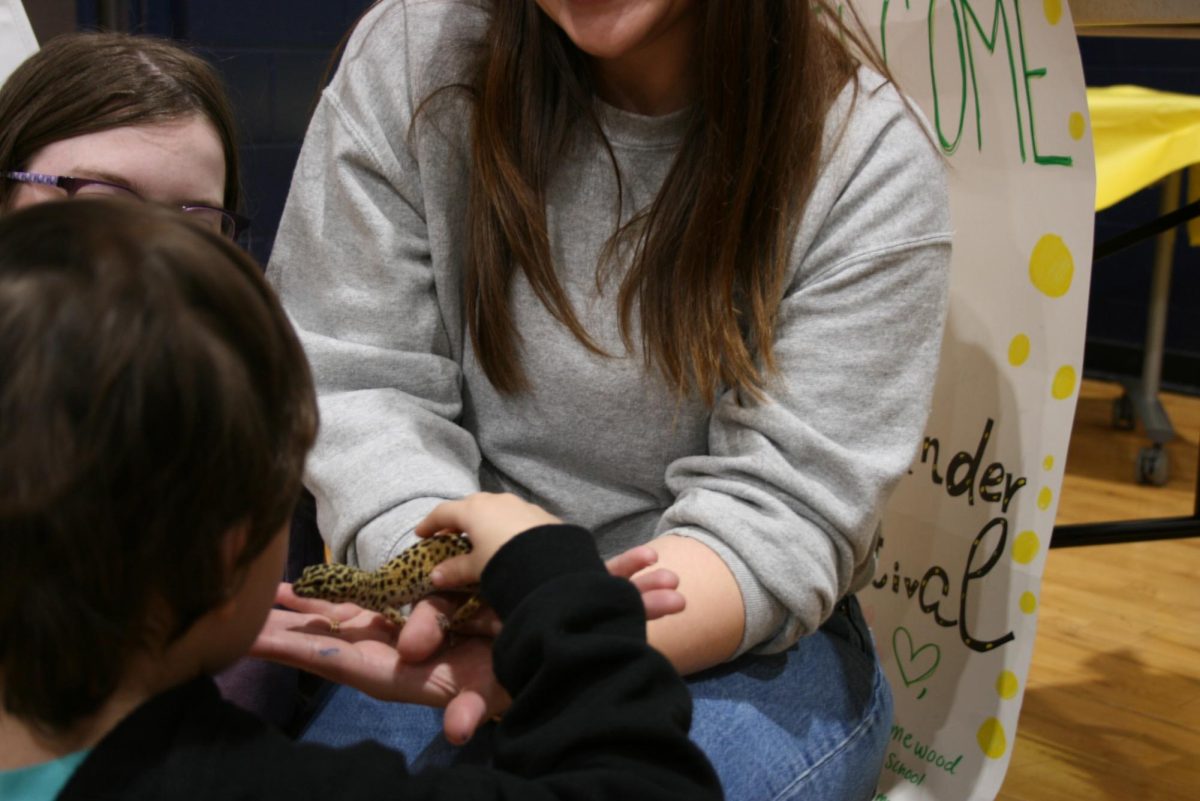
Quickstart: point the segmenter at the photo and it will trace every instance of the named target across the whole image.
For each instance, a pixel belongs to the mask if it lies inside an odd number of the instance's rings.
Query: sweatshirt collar
[[[593,107],[605,135],[614,146],[648,149],[672,148],[678,146],[687,130],[691,115],[691,107],[659,116],[648,116],[619,109],[596,98]]]

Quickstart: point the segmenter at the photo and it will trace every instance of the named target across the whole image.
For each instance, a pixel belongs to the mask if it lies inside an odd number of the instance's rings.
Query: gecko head
[[[344,564],[322,564],[306,567],[299,578],[292,585],[293,592],[299,597],[332,600],[343,598],[354,589],[362,572]]]

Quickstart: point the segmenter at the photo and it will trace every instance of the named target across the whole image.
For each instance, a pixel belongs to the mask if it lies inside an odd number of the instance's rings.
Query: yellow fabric
[[[1104,209],[1175,171],[1190,168],[1188,178],[1188,199],[1200,199],[1200,96],[1163,92],[1136,86],[1124,85],[1086,89],[1095,150],[1097,181],[1096,210]],[[1188,227],[1191,245],[1200,245],[1200,220],[1193,220]]]
[[[1190,203],[1200,200],[1200,165],[1193,165],[1189,168],[1188,177],[1187,203]],[[1189,239],[1192,246],[1200,246],[1200,218],[1193,218],[1188,224]]]

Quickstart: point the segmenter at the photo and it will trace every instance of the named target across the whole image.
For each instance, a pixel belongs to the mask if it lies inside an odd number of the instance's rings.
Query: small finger
[[[462,745],[468,742],[477,730],[488,719],[488,705],[484,697],[475,691],[465,690],[454,697],[445,708],[443,724],[446,740],[455,745]]]
[[[651,546],[643,545],[627,550],[607,560],[606,567],[611,575],[627,578],[657,562],[658,556],[656,551]]]
[[[287,582],[282,582],[277,586],[274,601],[276,605],[288,606],[290,601],[296,597],[292,589],[291,583]]]
[[[416,603],[397,639],[396,647],[405,662],[418,663],[425,661],[439,649],[445,641],[444,621],[449,619],[455,607],[453,600],[442,597],[428,597]]]
[[[414,533],[420,537],[427,537],[432,536],[444,530],[448,530],[454,533],[460,533],[462,529],[459,521],[465,502],[461,500],[452,500],[440,503],[421,521],[414,527]]]
[[[354,614],[359,608],[351,604],[336,604],[325,600],[314,598],[305,598],[295,594],[290,583],[280,583],[276,591],[275,604],[296,611],[343,619]]]
[[[652,571],[636,575],[629,580],[643,593],[656,589],[677,589],[680,581],[677,574],[667,568],[660,568]]]
[[[475,567],[470,554],[463,554],[445,560],[436,566],[430,573],[430,578],[434,586],[439,589],[453,589],[472,584],[478,583],[480,578],[479,572]]]
[[[642,593],[642,601],[645,608],[647,621],[654,620],[681,612],[686,608],[686,599],[681,593],[672,589],[657,589]]]

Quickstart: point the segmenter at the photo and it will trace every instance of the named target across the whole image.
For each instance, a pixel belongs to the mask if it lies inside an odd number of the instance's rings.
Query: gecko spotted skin
[[[349,602],[380,613],[399,626],[403,626],[406,619],[401,609],[435,591],[429,576],[436,565],[451,557],[469,552],[472,546],[464,536],[435,536],[423,540],[408,548],[375,571],[366,571],[343,564],[323,564],[306,567],[292,588],[296,596],[320,599],[336,603]],[[473,596],[455,612],[450,621],[443,621],[443,627],[452,629],[475,613],[481,604],[477,596]]]

